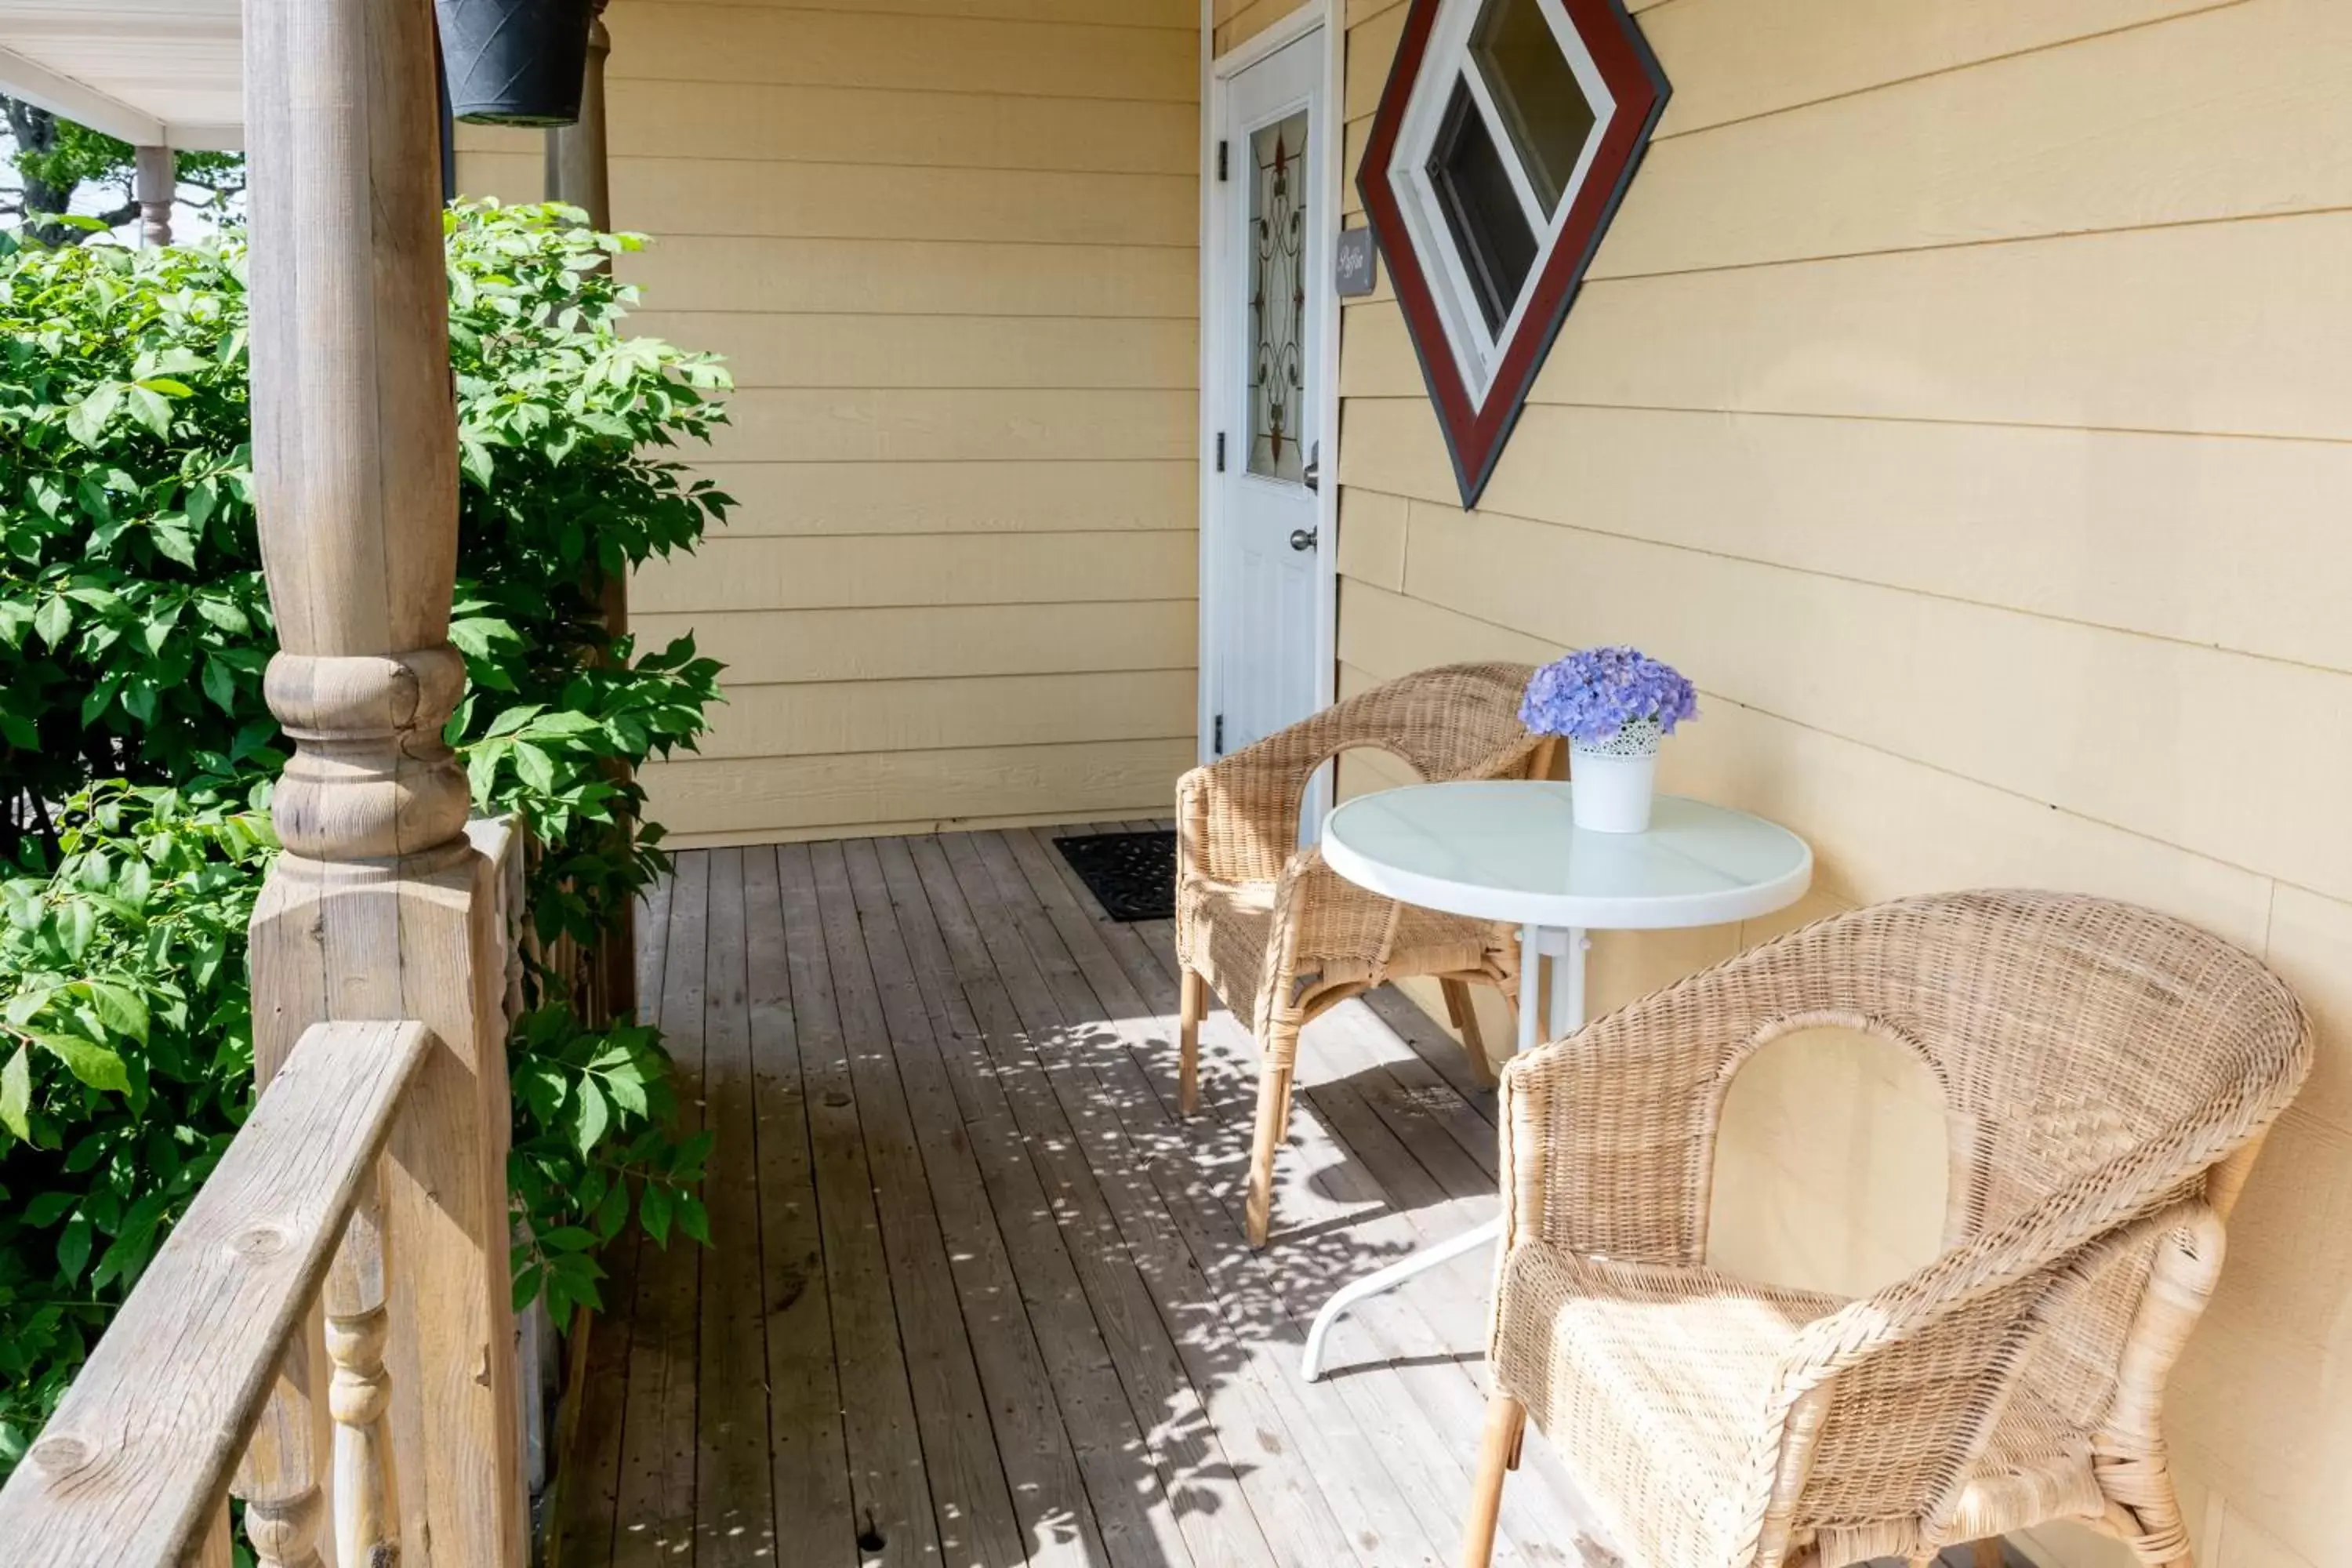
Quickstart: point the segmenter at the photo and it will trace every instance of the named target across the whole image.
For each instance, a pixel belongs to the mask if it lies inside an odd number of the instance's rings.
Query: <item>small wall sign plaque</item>
[[[1377,253],[1372,231],[1365,226],[1341,230],[1337,238],[1334,263],[1336,293],[1342,298],[1360,297],[1373,293],[1377,279]]]

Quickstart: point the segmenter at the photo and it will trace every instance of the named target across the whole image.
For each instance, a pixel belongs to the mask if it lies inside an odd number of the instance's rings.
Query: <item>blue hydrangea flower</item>
[[[1678,722],[1697,716],[1696,691],[1691,682],[1671,667],[1632,647],[1619,646],[1580,649],[1539,668],[1530,679],[1518,715],[1532,732],[1562,736],[1591,745],[1611,740],[1627,722],[1654,719],[1664,733],[1672,733]]]

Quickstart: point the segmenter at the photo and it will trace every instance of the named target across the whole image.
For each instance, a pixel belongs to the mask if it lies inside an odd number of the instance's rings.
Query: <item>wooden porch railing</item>
[[[433,1413],[419,1402],[392,1400],[384,1352],[392,1332],[383,1282],[391,1259],[375,1168],[420,1066],[436,1043],[421,1023],[321,1023],[310,1028],[141,1280],[0,1498],[0,1539],[16,1563],[227,1565],[229,1494],[246,1498],[247,1539],[266,1564],[316,1564],[325,1501],[331,1495],[336,1563],[361,1568],[390,1562],[398,1535],[393,1468],[383,1429],[396,1405],[429,1444]],[[324,1365],[331,1432],[322,1452],[299,1428],[267,1422],[273,1385],[280,1377],[306,1386]],[[310,1359],[320,1316],[325,1362]],[[240,1468],[250,1444],[259,1461]]]
[[[469,1434],[437,1405],[395,1384],[390,1365],[414,1365],[419,1390],[442,1378],[478,1376],[480,1363],[430,1368],[432,1347],[464,1343],[461,1304],[411,1297],[419,1319],[405,1322],[392,1311],[390,1281],[408,1251],[435,1246],[432,1226],[411,1236],[389,1224],[378,1167],[393,1140],[439,1142],[429,1104],[408,1091],[441,1042],[419,1021],[317,1023],[305,1029],[226,1152],[146,1271],[0,1498],[0,1562],[228,1568],[228,1497],[246,1501],[246,1537],[263,1564],[311,1568],[330,1542],[337,1568],[385,1568],[401,1559],[402,1518],[430,1519],[424,1496],[404,1495],[395,1453],[463,1447]],[[509,819],[468,823],[466,837],[482,859],[494,963],[479,978],[509,1026],[523,1006],[523,875],[528,839]],[[494,1502],[477,1475],[461,1483],[474,1502]],[[324,1373],[324,1400],[302,1397]],[[404,1478],[412,1494],[431,1474]]]

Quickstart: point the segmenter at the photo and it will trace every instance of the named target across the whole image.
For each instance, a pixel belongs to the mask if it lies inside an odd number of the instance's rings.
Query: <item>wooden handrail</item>
[[[315,1024],[306,1031],[89,1358],[58,1408],[0,1496],[0,1562],[171,1567],[210,1561],[226,1541],[220,1523],[228,1483],[288,1349],[310,1317],[358,1198],[373,1188],[373,1173],[406,1089],[435,1044],[425,1026],[411,1022]]]

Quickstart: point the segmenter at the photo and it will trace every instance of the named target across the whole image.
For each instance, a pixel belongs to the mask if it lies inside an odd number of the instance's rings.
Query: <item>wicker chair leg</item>
[[[1251,1247],[1263,1247],[1269,1237],[1271,1223],[1273,1166],[1277,1151],[1286,1134],[1294,1078],[1293,1051],[1270,1049],[1261,1069],[1257,1109],[1244,1215],[1245,1236]]]
[[[2114,1499],[2115,1479],[2111,1473],[2106,1479],[2110,1495],[2102,1528],[2129,1546],[2141,1563],[2161,1562],[2165,1568],[2198,1568],[2168,1468],[2159,1462],[2139,1476],[2133,1487],[2135,1500],[2128,1506]]]
[[[1188,1118],[1198,1110],[1199,1033],[1201,1022],[1207,1009],[1208,987],[1204,978],[1188,967],[1182,973],[1181,987],[1180,1044],[1180,1110]]]
[[[1446,978],[1440,981],[1450,1019],[1462,1037],[1462,1044],[1475,1079],[1482,1089],[1494,1089],[1496,1081],[1492,1064],[1487,1055],[1474,1001],[1466,983],[1461,979]]]
[[[1489,1398],[1460,1562],[1463,1568],[1488,1568],[1492,1556],[1504,1484],[1508,1470],[1516,1467],[1525,1426],[1526,1406],[1507,1394],[1495,1393]]]

